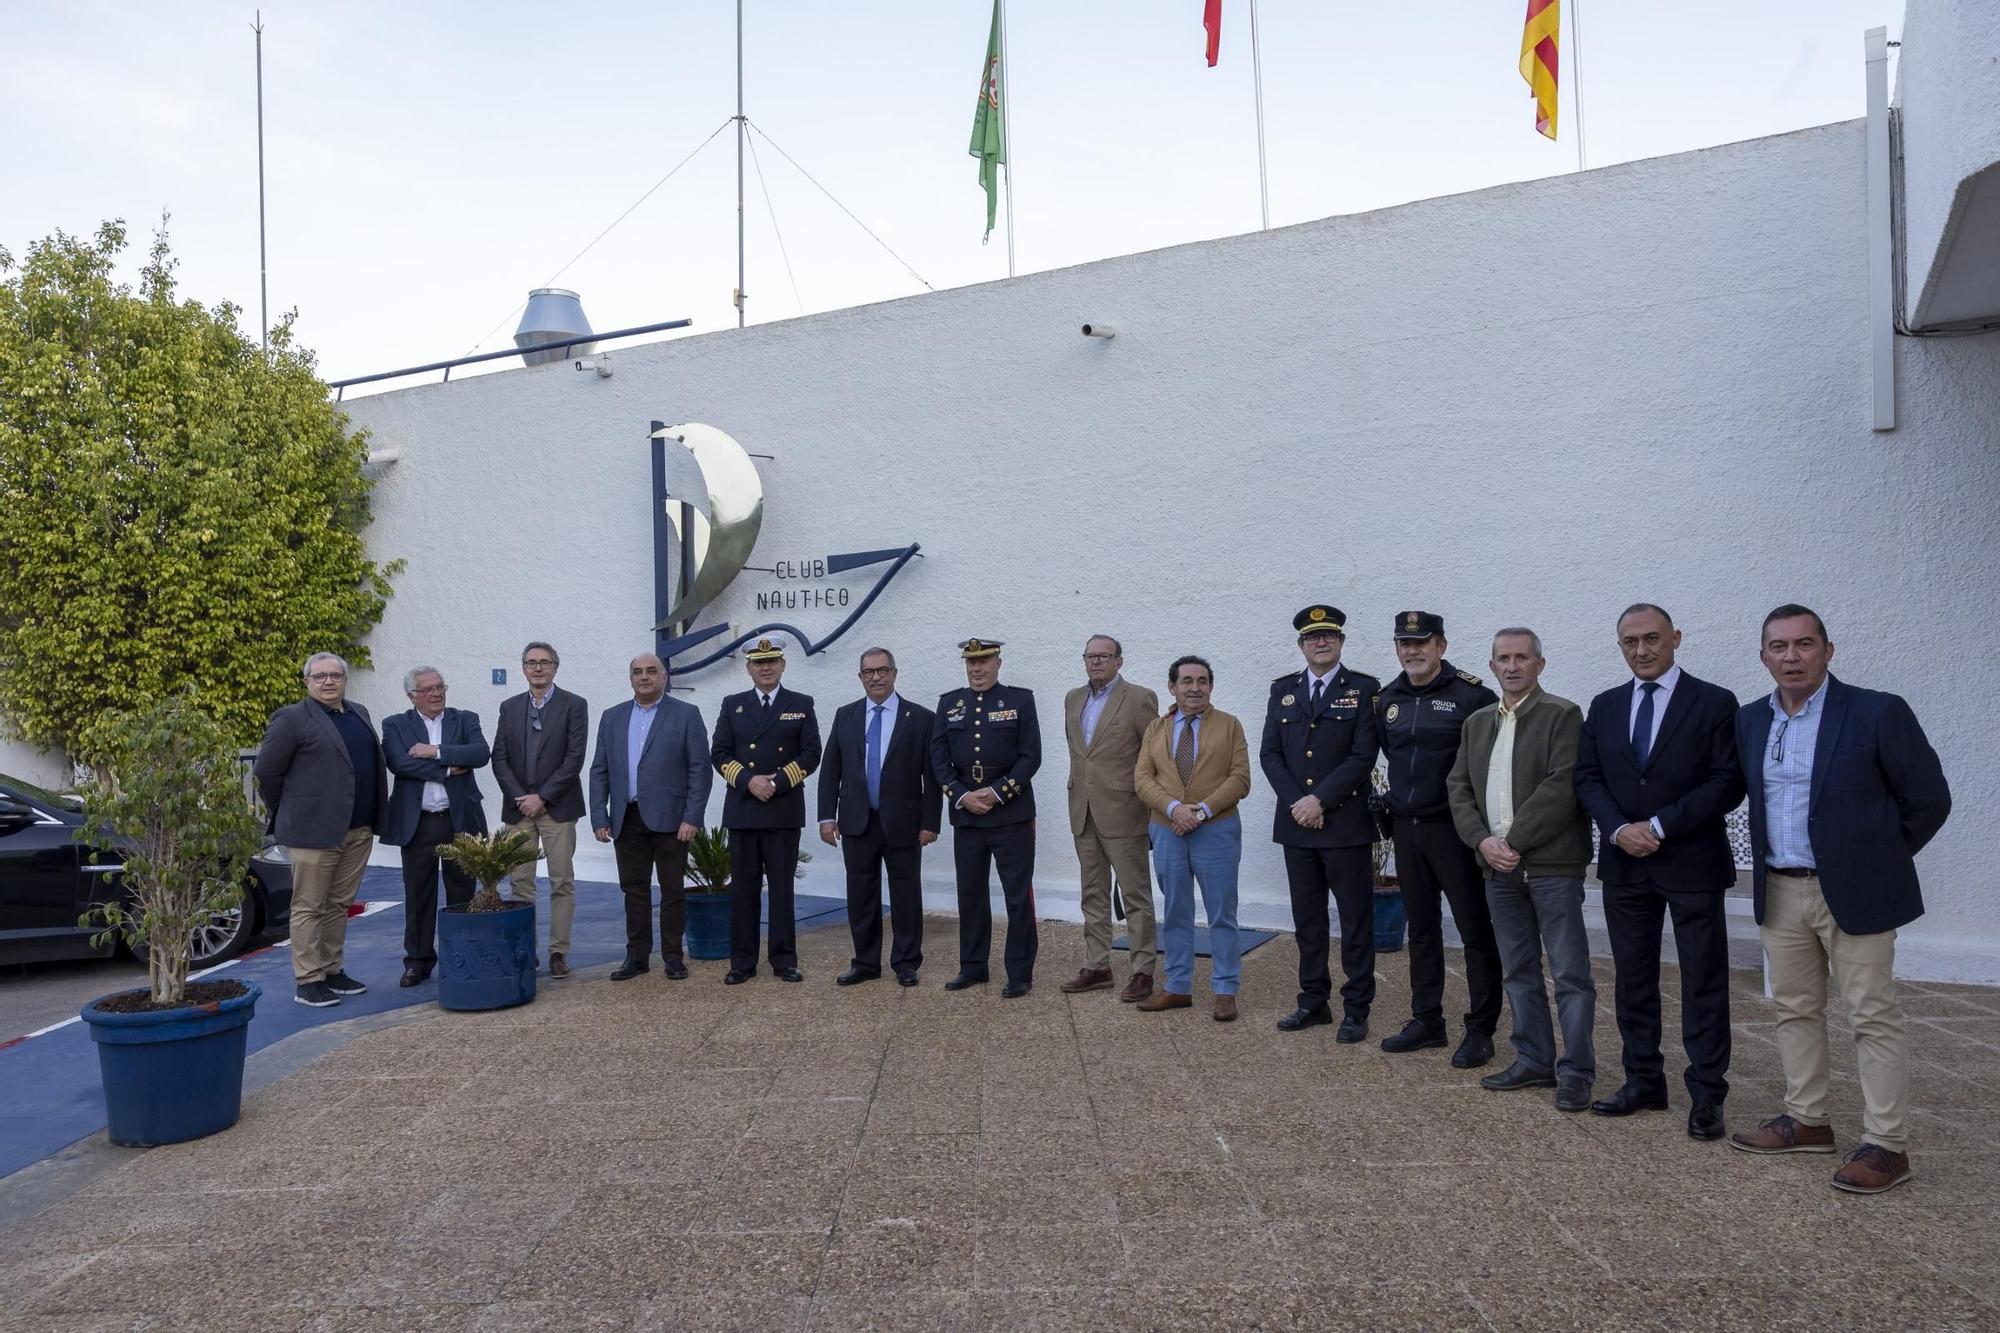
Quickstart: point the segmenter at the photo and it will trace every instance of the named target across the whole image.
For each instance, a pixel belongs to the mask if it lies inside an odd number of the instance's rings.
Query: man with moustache
[[[533,837],[548,863],[550,884],[549,975],[556,980],[570,975],[567,960],[575,909],[574,857],[577,821],[586,813],[582,781],[588,726],[588,702],[554,683],[561,659],[551,644],[535,640],[522,651],[522,671],[529,689],[502,702],[492,746],[492,769],[502,793],[502,824]],[[512,872],[510,897],[532,903],[536,896],[536,863],[530,860]]]
[[[836,985],[851,986],[880,976],[882,961],[882,877],[887,871],[893,939],[890,963],[900,986],[916,986],[922,961],[923,915],[920,864],[922,849],[936,841],[940,828],[941,792],[930,772],[928,743],[934,714],[898,694],[896,658],[886,648],[874,647],[861,654],[858,676],[865,696],[837,710],[822,758],[818,788],[819,835],[824,843],[840,846],[847,874],[847,910],[855,950],[850,967],[836,978]]]
[[[1364,1041],[1376,984],[1374,972],[1372,847],[1377,829],[1366,799],[1378,745],[1375,699],[1380,687],[1376,678],[1341,666],[1345,615],[1330,604],[1315,604],[1300,611],[1292,623],[1306,668],[1277,677],[1271,686],[1260,752],[1262,768],[1277,797],[1273,840],[1283,847],[1299,954],[1300,991],[1295,1011],[1277,1022],[1287,1033],[1331,1022],[1329,892],[1338,906],[1341,937],[1343,1017],[1336,1036],[1342,1044]]]
[[[1661,1043],[1660,952],[1663,921],[1670,913],[1681,979],[1683,1043],[1689,1060],[1684,1080],[1692,1103],[1686,1132],[1698,1141],[1721,1139],[1731,1045],[1725,893],[1737,877],[1724,819],[1744,795],[1734,736],[1738,703],[1732,692],[1686,673],[1675,661],[1681,635],[1664,608],[1639,602],[1621,613],[1615,633],[1633,678],[1593,698],[1581,733],[1574,779],[1577,795],[1600,832],[1598,874],[1615,968],[1615,1006],[1623,1051],[1624,1083],[1613,1096],[1592,1103],[1595,1115],[1620,1116],[1668,1107]]]

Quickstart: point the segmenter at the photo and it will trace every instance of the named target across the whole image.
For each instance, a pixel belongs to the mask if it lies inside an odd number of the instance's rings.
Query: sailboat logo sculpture
[[[915,542],[904,547],[827,555],[813,575],[834,575],[875,564],[888,564],[870,589],[832,631],[817,640],[791,623],[772,621],[735,633],[727,622],[696,630],[692,624],[746,568],[761,530],[764,506],[763,487],[753,459],[735,438],[702,422],[663,427],[656,423],[650,437],[653,456],[657,651],[677,675],[685,675],[725,658],[748,640],[779,630],[792,636],[806,656],[824,651],[864,614],[891,580],[921,550]],[[691,661],[673,662],[674,656],[706,645],[709,651]],[[678,551],[679,578],[668,575]],[[839,590],[838,605],[849,605],[847,590]]]

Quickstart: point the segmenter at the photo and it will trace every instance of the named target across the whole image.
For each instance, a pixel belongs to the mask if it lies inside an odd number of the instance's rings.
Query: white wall
[[[1906,267],[1904,312],[1914,326],[2000,318],[2000,6],[1989,0],[1911,0],[1907,8],[1897,76],[1903,154],[1901,192]]]
[[[648,646],[652,607],[647,421],[708,421],[766,454],[767,520],[756,563],[921,541],[925,554],[829,655],[792,662],[787,682],[819,697],[822,718],[855,693],[854,656],[870,642],[898,651],[905,694],[928,701],[963,677],[951,644],[970,633],[1007,640],[1005,681],[1035,689],[1045,717],[1038,884],[1045,911],[1074,895],[1059,706],[1090,632],[1121,636],[1130,677],[1155,686],[1176,652],[1205,652],[1217,666],[1217,704],[1258,726],[1269,679],[1297,664],[1290,619],[1300,605],[1326,598],[1349,612],[1348,664],[1389,675],[1391,615],[1412,606],[1445,615],[1459,664],[1482,674],[1491,630],[1525,622],[1545,635],[1551,690],[1581,700],[1623,678],[1612,620],[1633,599],[1666,604],[1685,631],[1684,666],[1747,695],[1769,689],[1755,652],[1763,612],[1800,599],[1827,617],[1844,679],[1906,694],[1944,757],[1959,811],[1921,863],[1931,913],[1907,938],[1908,974],[2000,979],[1987,839],[2000,720],[1967,688],[2000,644],[1987,604],[2000,575],[1992,512],[2000,478],[2000,337],[1899,342],[1902,428],[1870,432],[1862,125],[1857,121],[1701,152],[1134,256],[815,317],[613,351],[608,381],[558,365],[391,392],[350,403],[353,419],[402,455],[378,488],[374,553],[410,561],[373,644],[383,673],[356,688],[376,708],[403,707],[393,675],[422,660],[444,667],[457,705],[491,716],[517,684],[521,643],[545,636],[564,652],[563,682],[601,708],[624,696],[624,661]],[[1260,777],[1246,810],[1245,917],[1287,923],[1282,861],[1267,840],[1273,805]],[[743,675],[727,663],[689,681],[707,718]],[[713,613],[754,625],[748,574]],[[839,892],[837,855],[809,868],[808,891]],[[929,886],[948,902],[949,848],[927,857]],[[1079,337],[1085,319],[1119,326],[1110,343]],[[814,611],[800,623],[823,632],[838,616]]]

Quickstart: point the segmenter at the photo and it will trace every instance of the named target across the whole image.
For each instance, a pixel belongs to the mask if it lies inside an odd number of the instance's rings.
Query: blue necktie
[[[871,714],[866,733],[866,777],[870,808],[878,810],[879,804],[882,762],[881,734],[883,705],[876,704],[871,706]]]
[[[1657,681],[1641,682],[1642,695],[1633,726],[1632,743],[1638,764],[1642,767],[1648,762],[1654,731],[1654,694],[1660,687]]]

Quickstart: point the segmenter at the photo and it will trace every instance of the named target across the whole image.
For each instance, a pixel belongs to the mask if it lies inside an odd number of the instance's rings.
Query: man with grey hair
[[[1447,786],[1455,827],[1486,870],[1486,893],[1503,969],[1503,985],[1513,1013],[1512,1040],[1517,1057],[1507,1070],[1481,1078],[1481,1086],[1496,1091],[1556,1087],[1556,1108],[1577,1113],[1589,1107],[1594,1071],[1595,992],[1583,914],[1583,872],[1592,855],[1590,829],[1572,780],[1584,718],[1578,704],[1542,691],[1538,682],[1546,665],[1539,636],[1525,627],[1497,631],[1489,665],[1502,689],[1501,700],[1470,714]],[[1554,979],[1563,1039],[1559,1061],[1540,962],[1545,949]]]
[[[414,987],[427,979],[437,964],[436,937],[440,870],[449,906],[463,905],[471,899],[474,887],[471,877],[455,863],[442,860],[437,850],[460,833],[483,834],[488,830],[482,796],[471,771],[488,763],[489,749],[476,713],[446,707],[446,684],[437,667],[417,666],[404,676],[404,689],[413,706],[407,712],[385,718],[382,729],[385,762],[396,781],[379,834],[383,844],[400,848],[405,896],[405,955],[401,986]]]
[[[578,821],[586,811],[582,782],[589,719],[587,701],[554,683],[560,663],[556,650],[547,642],[532,641],[523,649],[521,667],[528,689],[501,702],[492,749],[493,774],[502,794],[502,824],[537,840],[549,867],[549,976],[559,979],[569,975],[567,959],[575,910],[574,858]],[[513,872],[511,897],[533,903],[536,895],[536,864],[530,861]]]
[[[307,697],[272,714],[252,769],[276,840],[289,854],[293,881],[290,927],[297,1002],[316,1008],[339,1004],[341,996],[365,993],[367,987],[343,971],[347,909],[356,896],[380,818],[388,805],[387,775],[381,748],[366,710],[344,698],[349,668],[340,656],[325,652],[312,654],[301,669]]]

